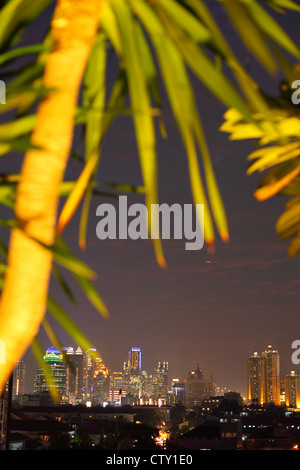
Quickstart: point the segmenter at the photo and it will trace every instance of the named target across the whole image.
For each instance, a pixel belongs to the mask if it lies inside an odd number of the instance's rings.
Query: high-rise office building
[[[84,355],[82,350],[79,346],[75,351],[72,347],[68,347],[65,352],[67,366],[67,373],[66,394],[68,397],[70,403],[74,404],[78,401],[81,401],[83,397],[84,381]]]
[[[256,351],[252,356],[248,356],[248,398],[249,400],[258,404],[271,404],[280,405],[281,401],[280,396],[280,370],[279,353],[269,344],[265,351],[262,352],[260,357]]]
[[[93,393],[92,397],[93,399],[93,404],[103,404],[103,403],[108,401],[109,397],[109,385],[110,385],[108,372],[105,366],[101,366],[103,367],[99,367],[95,370],[93,384]]]
[[[83,390],[83,397],[85,401],[92,401],[94,394],[95,376],[96,378],[99,372],[104,373],[105,376],[108,376],[108,372],[106,368],[103,364],[102,358],[98,355],[95,349],[91,349],[85,352],[84,359]],[[99,376],[100,383],[103,377]],[[99,382],[98,390],[99,391],[100,384]]]
[[[255,403],[261,406],[265,401],[265,360],[255,351],[254,354],[248,357],[248,398],[249,402]]]
[[[93,391],[93,379],[95,371],[95,365],[94,354],[97,352],[93,349],[85,352],[84,359],[84,364],[83,385],[83,396],[84,400],[91,400]]]
[[[132,395],[135,399],[140,398],[143,394],[143,388],[144,378],[142,372],[141,349],[137,347],[132,347],[128,354],[127,358],[123,364],[123,383],[124,389],[128,394]]]
[[[141,349],[136,347],[132,347],[128,354],[128,359],[127,363],[128,367],[131,371],[132,372],[141,372],[142,367],[141,356]]]
[[[109,401],[112,403],[121,404],[121,399],[126,396],[126,392],[124,388],[123,377],[123,373],[118,371],[113,371],[109,376],[110,383],[109,390]]]
[[[265,361],[265,403],[272,403],[276,405],[280,405],[280,366],[279,355],[278,351],[274,349],[271,345],[268,345],[267,349],[262,353],[262,357]]]
[[[46,350],[43,360],[47,369],[50,371],[52,379],[50,383],[46,375],[45,369],[41,365],[38,369],[36,376],[34,389],[35,393],[39,393],[47,391],[54,389],[58,392],[62,400],[65,400],[66,394],[67,373],[67,369],[62,352],[53,347]]]
[[[185,383],[180,382],[179,379],[173,379],[171,385],[172,401],[172,405],[180,404],[185,406],[186,400],[186,388]]]
[[[296,375],[295,371],[291,371],[291,373],[290,374],[285,376],[284,379],[285,401],[286,406],[290,408],[296,409],[300,409],[300,376]]]
[[[168,362],[159,362],[157,366],[154,371],[152,381],[152,391],[153,397],[156,401],[159,398],[164,400],[165,401],[168,394]]]
[[[203,400],[215,395],[215,383],[214,378],[206,379],[205,378],[201,369],[199,369],[199,364],[195,371],[191,371],[185,383],[186,387],[186,405],[191,407],[196,406],[200,406]]]
[[[26,364],[23,360],[19,361],[18,362],[15,367],[13,377],[13,396],[17,396],[25,394],[25,389],[26,369]]]

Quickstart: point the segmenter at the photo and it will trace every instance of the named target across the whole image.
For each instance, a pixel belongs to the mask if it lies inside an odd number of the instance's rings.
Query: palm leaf
[[[129,7],[123,2],[119,0],[112,0],[112,6],[119,26],[123,47],[123,64],[126,72],[130,97],[133,113],[133,119],[135,128],[137,144],[140,158],[141,168],[145,189],[146,204],[148,211],[148,221],[149,233],[157,233],[159,224],[158,214],[153,212],[153,208],[158,202],[157,171],[157,161],[155,135],[153,119],[151,108],[151,101],[141,55],[138,42],[139,32],[134,18]],[[165,262],[160,239],[155,237],[153,240],[157,261],[161,266],[165,266]]]

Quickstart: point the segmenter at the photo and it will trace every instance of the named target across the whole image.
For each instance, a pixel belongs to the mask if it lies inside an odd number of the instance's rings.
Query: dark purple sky
[[[228,216],[230,232],[230,243],[226,245],[218,240],[215,254],[209,255],[205,247],[199,251],[185,251],[183,241],[168,240],[163,243],[168,266],[164,271],[156,263],[150,241],[100,241],[96,236],[96,206],[109,199],[96,199],[91,209],[87,251],[79,254],[77,242],[78,220],[77,216],[64,234],[70,245],[99,275],[96,284],[110,309],[110,319],[103,320],[83,296],[79,296],[80,304],[75,308],[68,303],[59,289],[51,289],[57,300],[61,301],[99,350],[107,366],[113,370],[121,370],[123,360],[132,345],[142,348],[142,369],[151,372],[158,361],[169,361],[170,377],[186,378],[189,371],[195,369],[198,361],[206,377],[213,375],[217,385],[246,394],[247,388],[247,357],[255,351],[261,352],[270,344],[280,352],[282,376],[294,369],[299,374],[299,368],[291,363],[291,343],[300,336],[298,330],[300,283],[298,258],[290,260],[287,255],[287,245],[280,245],[274,227],[286,201],[278,198],[259,204],[252,195],[258,181],[258,176],[246,177],[246,158],[252,149],[252,143],[229,142],[227,136],[218,131],[224,110],[218,103],[198,82],[194,81],[197,98],[215,168]],[[192,202],[185,153],[175,124],[167,107],[165,115],[168,136],[167,140],[158,139],[160,202],[175,203]],[[103,150],[99,174],[100,181],[118,181],[141,185],[141,180],[133,128],[129,117],[120,117],[109,131]],[[278,88],[279,77],[268,78],[253,62],[255,76],[260,79],[269,94]],[[290,14],[283,22],[297,41],[298,14]],[[79,168],[72,162],[67,176],[78,174]],[[62,340],[68,345],[77,346],[59,330]],[[129,201],[143,202],[143,198],[130,198]],[[25,356],[31,362],[31,352]]]

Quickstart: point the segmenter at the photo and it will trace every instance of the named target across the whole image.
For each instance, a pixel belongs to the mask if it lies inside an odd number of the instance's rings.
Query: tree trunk
[[[38,331],[45,313],[52,262],[51,252],[31,239],[37,239],[48,246],[54,242],[59,198],[59,185],[63,179],[73,139],[74,117],[80,86],[100,20],[102,0],[58,0],[51,26],[53,37],[53,49],[48,58],[45,70],[44,85],[54,90],[39,105],[37,113],[37,124],[31,139],[42,150],[31,150],[26,153],[21,173],[21,179],[17,192],[15,210],[17,227],[12,230],[10,242],[7,271],[0,303],[0,339],[5,345],[5,364],[0,365],[0,389],[5,385],[16,363],[24,354]]]

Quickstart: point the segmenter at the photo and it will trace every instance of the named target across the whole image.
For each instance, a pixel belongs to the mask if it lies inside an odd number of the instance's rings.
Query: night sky
[[[212,374],[217,385],[240,392],[245,396],[247,392],[247,357],[255,351],[261,352],[270,344],[280,352],[281,377],[293,370],[300,374],[299,367],[291,363],[291,343],[300,337],[298,329],[300,284],[299,269],[299,257],[290,261],[287,254],[287,245],[279,242],[274,226],[283,209],[285,200],[278,198],[262,203],[257,202],[252,196],[260,177],[246,175],[246,158],[253,148],[253,142],[229,142],[228,136],[218,131],[225,110],[199,82],[193,80],[198,103],[219,184],[227,212],[230,232],[230,242],[226,245],[218,239],[215,254],[209,254],[205,248],[199,251],[185,251],[184,240],[165,240],[163,245],[168,266],[163,270],[157,265],[150,241],[115,240],[101,241],[96,236],[96,207],[102,202],[113,202],[108,198],[95,199],[91,208],[86,252],[80,252],[78,245],[78,217],[74,218],[64,235],[73,250],[99,274],[96,284],[110,310],[110,318],[106,321],[94,309],[83,295],[78,295],[79,305],[75,308],[55,284],[51,284],[51,292],[68,310],[100,352],[107,367],[112,370],[121,370],[123,361],[132,345],[142,349],[142,368],[150,373],[159,361],[169,361],[169,379],[177,377],[182,380],[199,364],[206,378]],[[165,140],[158,136],[160,203],[192,203],[186,157],[177,128],[166,103],[164,109],[164,117],[169,138]],[[112,181],[142,184],[133,127],[130,117],[119,117],[111,128],[104,145],[98,178],[103,182]],[[255,62],[251,61],[251,71],[269,94],[276,92],[280,77],[268,77]],[[291,13],[281,22],[299,44],[297,32],[299,16]],[[29,351],[25,357],[29,367],[27,385],[28,392],[32,390],[36,366]],[[70,161],[66,180],[79,174],[80,166],[75,161]],[[78,346],[58,328],[57,332],[65,346]],[[129,195],[129,202],[143,202],[142,196]],[[116,64],[112,58],[109,73],[114,74]],[[226,30],[234,42],[234,33],[226,25]],[[41,338],[47,348],[50,344],[42,333]],[[248,57],[242,48],[237,53],[244,54],[245,62]]]

